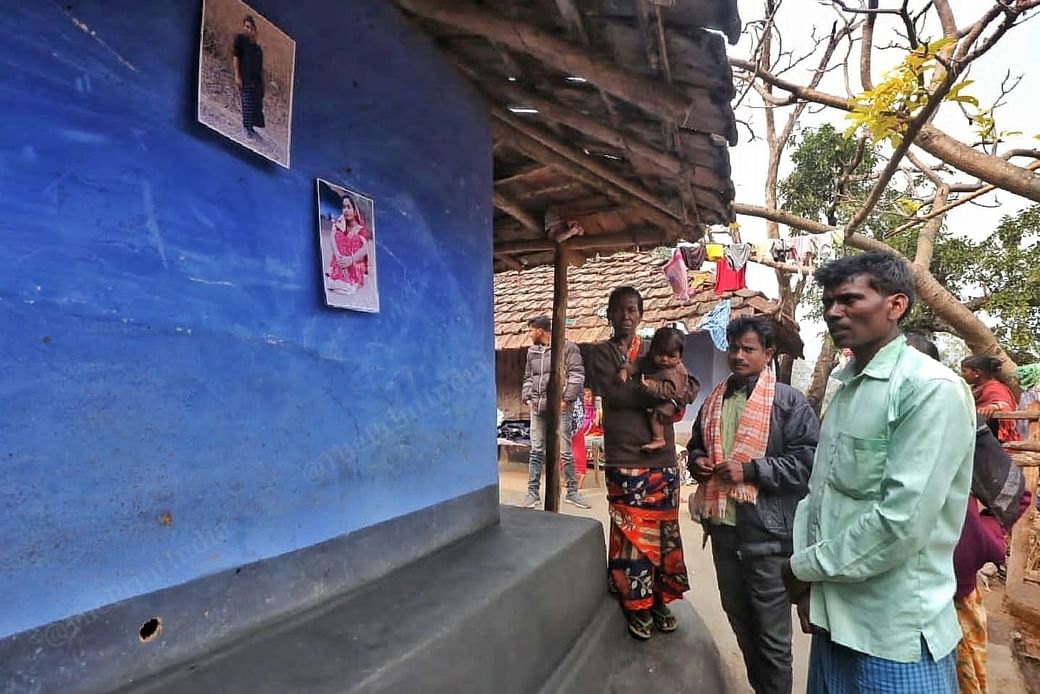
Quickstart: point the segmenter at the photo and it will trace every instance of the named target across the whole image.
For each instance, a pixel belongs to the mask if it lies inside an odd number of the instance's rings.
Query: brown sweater
[[[592,345],[588,350],[585,367],[587,384],[603,401],[603,420],[605,465],[613,467],[632,467],[655,468],[675,466],[674,428],[670,425],[665,427],[666,446],[659,450],[648,453],[641,450],[641,446],[653,438],[646,410],[653,408],[659,400],[647,392],[637,381],[621,384],[617,382],[617,373],[624,367],[626,359],[619,346],[615,342],[608,341]],[[649,345],[644,345],[644,356]]]
[[[682,405],[691,404],[697,395],[689,396],[690,382],[688,373],[685,367],[681,362],[674,368],[669,369],[658,367],[649,355],[638,360],[629,370],[631,378],[659,402],[674,401]],[[646,384],[641,384],[641,377],[646,377]]]

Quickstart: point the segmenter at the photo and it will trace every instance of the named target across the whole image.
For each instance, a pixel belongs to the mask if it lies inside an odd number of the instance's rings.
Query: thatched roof
[[[698,239],[705,226],[733,221],[728,145],[736,144],[736,125],[730,102],[735,95],[723,34],[735,43],[741,28],[735,0],[501,0],[479,4],[472,0],[396,0],[487,98],[495,136],[494,164],[496,213],[494,223],[496,269],[520,269],[551,262],[554,244],[545,236],[544,217],[549,208],[581,224],[585,234],[571,243],[586,254],[670,243],[679,238]]]
[[[662,262],[646,254],[618,253],[607,257],[588,259],[583,266],[570,269],[568,276],[567,338],[581,345],[609,339],[611,330],[606,318],[607,297],[614,287],[626,285],[635,287],[643,297],[645,310],[642,327],[658,327],[681,320],[691,333],[703,317],[722,299],[730,300],[732,317],[743,315],[769,315],[776,319],[780,329],[781,351],[801,357],[803,348],[798,325],[792,317],[780,314],[779,304],[757,291],[749,289],[726,293],[721,297],[715,296],[713,279],[709,274],[700,285],[691,288],[690,302],[682,304],[674,295],[661,269]],[[495,350],[524,348],[529,345],[527,321],[534,316],[552,314],[553,292],[553,267],[544,266],[520,272],[512,271],[495,273]]]

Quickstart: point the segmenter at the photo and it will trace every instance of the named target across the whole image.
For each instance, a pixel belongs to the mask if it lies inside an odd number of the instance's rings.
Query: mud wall
[[[0,638],[106,605],[311,546],[496,484],[491,259],[491,165],[489,129],[478,98],[388,1],[378,0],[256,0],[252,6],[297,41],[291,169],[282,169],[195,122],[201,2],[88,1],[15,3],[0,15],[0,210],[0,547]],[[375,198],[380,314],[326,309],[322,293],[314,178],[318,176]],[[371,547],[356,562],[370,565],[394,547]]]

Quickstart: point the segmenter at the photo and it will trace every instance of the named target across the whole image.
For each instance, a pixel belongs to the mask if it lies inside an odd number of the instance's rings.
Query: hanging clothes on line
[[[753,252],[754,257],[760,260],[765,260],[770,258],[772,254],[773,241],[771,240],[760,242],[756,242],[752,244]]]
[[[724,257],[730,269],[736,272],[742,270],[746,265],[750,257],[751,245],[744,243],[732,244],[727,246],[724,253]]]
[[[746,264],[739,270],[732,270],[726,260],[718,260],[716,263],[716,279],[715,292],[718,297],[728,291],[735,291],[746,288]]]
[[[689,275],[689,285],[691,292],[693,292],[704,286],[714,286],[715,274],[709,271],[698,271]]]
[[[817,239],[814,235],[804,235],[791,238],[790,245],[794,252],[794,259],[800,264],[811,266],[815,259],[819,254],[819,245]]]
[[[662,268],[665,275],[676,297],[684,302],[689,301],[689,290],[687,268],[680,248],[676,248],[673,252],[671,258]]]
[[[707,260],[713,262],[723,259],[725,248],[724,244],[714,243],[708,243],[705,247]]]
[[[724,352],[728,351],[728,342],[726,334],[727,328],[730,322],[731,308],[729,299],[718,302],[704,317],[698,325],[698,329],[708,332],[716,348],[720,351]]]
[[[702,244],[688,244],[682,243],[678,246],[682,254],[683,262],[689,270],[696,272],[700,270],[706,259],[706,250]]]
[[[785,239],[776,239],[772,242],[771,253],[774,261],[778,263],[784,263],[794,258],[791,256],[792,248],[789,242]]]

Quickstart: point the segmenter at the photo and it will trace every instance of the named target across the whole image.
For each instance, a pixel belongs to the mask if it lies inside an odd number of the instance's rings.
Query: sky
[[[996,112],[999,130],[1023,131],[1023,136],[1008,138],[1005,148],[1040,148],[1040,143],[1032,137],[1040,132],[1040,122],[1036,117],[1036,94],[1040,88],[1040,15],[1035,10],[1031,19],[1007,33],[991,51],[974,63],[967,77],[976,81],[964,91],[978,98],[982,106],[989,106],[999,96],[1001,82],[1009,71],[1012,77],[1023,75],[1020,85]],[[768,149],[761,137],[765,129],[761,102],[751,93],[736,111],[737,118],[750,124],[759,137],[753,140],[747,127],[739,126],[740,143],[730,151],[737,202],[762,205]],[[815,0],[785,0],[776,21],[785,49],[801,55],[813,47],[810,28],[815,26],[817,35],[827,34],[838,15],[832,2]],[[1005,214],[1014,214],[1032,203],[1004,191],[979,197],[977,202],[987,206],[1000,205],[995,210],[968,203],[946,217],[950,232],[977,240],[987,237]],[[942,106],[934,124],[949,134],[970,142],[971,130],[966,118],[953,103]],[[972,23],[993,5],[987,0],[950,0],[959,28]],[[748,285],[775,297],[778,292],[773,270],[752,263],[748,272]],[[815,127],[828,122],[841,131],[848,125],[841,114],[828,109],[815,113],[807,108],[801,119],[801,127]],[[823,326],[799,315],[806,344],[806,359],[811,365],[818,354]],[[906,52],[874,49],[872,71],[875,85],[884,72],[899,63]],[[893,31],[902,24],[897,17],[881,16],[875,28],[875,47],[881,47],[900,39]],[[752,242],[766,239],[765,220],[749,217],[740,217],[742,240]],[[764,0],[737,0],[744,24],[764,17]],[[848,97],[842,69],[828,74],[820,85],[821,91]],[[738,44],[729,47],[729,55],[748,59],[755,43],[747,31]],[[804,85],[815,61],[808,61],[785,77]],[[853,90],[859,87],[858,50],[853,53],[849,68]],[[941,36],[936,22],[921,38],[935,40]],[[901,6],[901,0],[879,0],[881,8]],[[787,120],[786,110],[777,111],[778,130]],[[956,182],[975,182],[968,175],[960,175]],[[922,0],[912,0],[911,9],[923,7]],[[791,171],[789,164],[781,167],[781,178]],[[926,161],[933,160],[925,153],[915,150]],[[847,5],[858,4],[856,0],[848,0]],[[781,226],[781,234],[786,235],[787,229]],[[1022,165],[1029,160],[1016,159]]]

